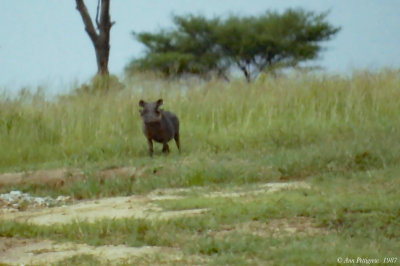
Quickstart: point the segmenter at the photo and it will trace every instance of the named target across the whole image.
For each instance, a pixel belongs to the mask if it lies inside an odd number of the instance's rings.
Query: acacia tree
[[[221,53],[214,49],[216,41],[215,26],[219,23],[218,19],[207,20],[206,18],[198,16],[190,16],[187,18],[176,16],[173,19],[177,29],[176,31],[165,31],[155,34],[145,32],[141,33],[133,33],[134,37],[146,46],[147,52],[145,57],[132,61],[128,67],[128,71],[133,71],[137,69],[146,70],[158,70],[166,76],[180,76],[190,74],[194,74],[207,79],[212,73],[225,78],[226,65],[224,65],[221,57]]]
[[[338,32],[340,28],[334,27],[325,21],[327,13],[317,14],[313,12],[307,12],[301,9],[289,9],[282,14],[275,12],[267,12],[257,17],[242,17],[230,16],[224,20],[216,19],[207,19],[201,16],[174,17],[175,29],[168,31],[162,31],[158,33],[145,33],[134,34],[135,38],[146,46],[146,55],[142,58],[133,60],[127,68],[128,72],[136,69],[155,70],[163,72],[167,76],[188,74],[201,75],[217,73],[221,76],[226,77],[229,70],[236,68],[242,72],[248,82],[254,79],[260,72],[294,66],[301,62],[317,58],[322,49],[321,42],[328,40]]]
[[[110,13],[110,0],[98,0],[97,10],[96,15],[95,21],[97,29],[96,31],[89,13],[83,0],[76,0],[76,7],[80,14],[85,25],[85,29],[91,40],[94,46],[96,55],[98,71],[97,72],[98,75],[109,75],[108,65],[110,48],[110,30],[115,22],[111,22]]]
[[[248,82],[249,82],[261,72],[278,68],[292,67],[296,66],[300,62],[310,60],[317,58],[319,53],[322,49],[320,42],[331,39],[340,29],[332,26],[324,20],[328,13],[315,14],[314,12],[308,12],[301,9],[288,9],[284,13],[280,14],[276,12],[267,12],[263,15],[258,17],[248,17],[240,18],[232,16],[227,19],[224,24],[219,27],[217,33],[218,39],[217,44],[222,48],[222,53],[232,61],[242,72]]]

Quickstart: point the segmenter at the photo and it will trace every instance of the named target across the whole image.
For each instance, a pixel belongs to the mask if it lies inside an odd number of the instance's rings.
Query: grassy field
[[[210,211],[198,217],[185,217],[164,221],[152,221],[131,218],[117,219],[104,219],[95,223],[82,222],[57,226],[43,226],[5,221],[0,221],[0,236],[55,239],[95,245],[114,244],[161,246],[179,248],[186,256],[197,255],[207,257],[207,264],[224,265],[254,265],[258,264],[289,265],[337,265],[337,258],[371,258],[400,257],[400,178],[400,71],[386,70],[378,73],[356,72],[350,77],[299,74],[275,78],[263,77],[251,84],[236,80],[229,83],[213,80],[208,82],[168,81],[140,78],[126,81],[125,89],[92,94],[81,92],[49,101],[40,95],[23,95],[13,100],[3,99],[0,105],[0,172],[61,168],[81,169],[86,174],[83,178],[60,187],[45,185],[25,185],[0,188],[0,193],[18,189],[37,195],[69,195],[77,199],[86,199],[148,193],[156,189],[202,187],[212,192],[236,186],[245,188],[269,182],[303,180],[311,185],[311,189],[302,189],[271,194],[254,195],[244,198],[210,198],[194,194],[183,200],[176,199],[159,202],[159,206],[167,210],[206,208]],[[155,145],[156,154],[153,159],[148,157],[147,143],[142,133],[138,105],[140,99],[153,100],[164,98],[164,109],[174,111],[181,120],[182,154],[178,154],[175,144],[171,142],[171,153],[167,156],[161,155],[161,145]],[[278,220],[300,221],[309,218],[322,233],[314,234],[262,235],[234,229],[246,223],[264,224]],[[119,166],[133,166],[144,170],[142,178],[123,178],[100,180],[94,171]],[[88,255],[63,261],[64,265],[87,264],[98,265],[98,260]],[[154,257],[152,263],[163,263]]]

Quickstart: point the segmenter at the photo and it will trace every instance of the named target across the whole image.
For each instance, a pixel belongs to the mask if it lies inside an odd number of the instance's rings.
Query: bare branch
[[[101,6],[100,0],[98,0],[98,3],[97,8],[95,21],[98,29],[100,29],[99,20],[99,16],[100,4]]]
[[[76,7],[79,12],[81,15],[83,22],[85,26],[85,29],[89,36],[93,42],[94,43],[97,41],[98,35],[93,25],[91,18],[87,9],[83,1],[84,0],[76,0]]]
[[[100,30],[101,34],[108,34],[110,29],[112,25],[110,16],[109,13],[110,15],[109,9],[110,11],[110,0],[101,0],[101,6],[100,25]]]

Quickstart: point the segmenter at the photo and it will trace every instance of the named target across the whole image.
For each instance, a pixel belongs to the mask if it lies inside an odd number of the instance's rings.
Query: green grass
[[[77,255],[70,258],[65,259],[53,264],[55,266],[71,266],[80,265],[91,266],[106,265],[106,264],[92,255]]]
[[[393,171],[380,170],[370,171],[368,176],[363,172],[342,176],[329,176],[315,177],[309,180],[313,187],[311,190],[304,189],[236,198],[206,198],[194,195],[188,198],[157,202],[160,206],[167,210],[177,210],[195,208],[210,208],[209,212],[200,216],[180,218],[164,221],[140,219],[104,219],[95,223],[90,223],[83,221],[70,224],[53,226],[40,226],[4,221],[0,222],[0,235],[12,237],[45,238],[64,240],[93,245],[122,244],[133,246],[162,246],[179,248],[187,255],[198,255],[207,256],[213,264],[241,264],[251,258],[252,263],[268,261],[274,264],[296,264],[300,263],[319,264],[335,264],[337,256],[353,258],[361,257],[378,258],[385,256],[396,256],[399,249],[400,208],[398,201],[400,194],[396,188],[400,185],[397,168]],[[233,230],[227,235],[218,238],[210,235],[210,231],[218,232],[228,225],[234,225],[251,221],[266,223],[275,219],[289,218],[291,217],[308,217],[315,220],[318,227],[326,231],[326,234],[309,236],[288,235],[280,237],[262,237]]]
[[[313,188],[238,198],[207,198],[195,193],[189,194],[184,200],[180,199],[156,202],[166,210],[179,210],[195,208],[208,208],[210,212],[194,217],[178,218],[166,221],[152,221],[141,219],[105,219],[92,224],[84,221],[64,225],[46,226],[0,221],[0,236],[38,238],[47,238],[95,245],[122,244],[133,246],[152,245],[179,248],[186,256],[197,255],[206,256],[213,265],[271,264],[276,265],[335,265],[337,257],[350,258],[380,258],[398,255],[400,232],[399,176],[400,134],[400,76],[398,71],[388,70],[374,74],[363,72],[355,73],[350,77],[302,75],[274,78],[263,77],[252,85],[238,80],[228,83],[213,80],[206,83],[192,83],[183,81],[133,80],[126,82],[126,89],[95,94],[82,93],[48,101],[39,95],[26,95],[13,100],[3,100],[0,106],[0,172],[66,167],[82,169],[86,174],[83,178],[58,187],[42,184],[7,187],[0,188],[0,192],[18,189],[38,195],[70,195],[78,199],[107,197],[145,193],[162,188],[203,187],[204,191],[256,186],[261,183],[292,180],[306,180]],[[170,156],[161,155],[159,145],[154,158],[149,158],[138,112],[138,99],[155,100],[164,97],[165,109],[175,112],[181,120],[181,139],[183,150],[180,156],[172,142]],[[266,222],[283,218],[308,217],[327,233],[319,235],[268,237],[234,231],[221,237],[214,237],[208,232],[221,231],[226,225],[233,226],[251,221]],[[96,174],[96,170],[123,165],[133,166],[144,170],[141,176],[104,179]],[[76,257],[64,262],[71,265],[76,263],[98,264],[94,257]],[[132,86],[142,90],[130,90]]]
[[[391,146],[399,140],[399,95],[399,74],[393,70],[377,74],[361,73],[349,78],[330,76],[299,76],[261,80],[250,85],[240,81],[228,83],[216,81],[191,86],[186,92],[180,90],[184,85],[177,82],[172,84],[155,81],[140,84],[132,83],[144,91],[124,90],[112,91],[95,95],[84,93],[62,97],[54,101],[47,101],[40,95],[26,95],[13,100],[4,100],[0,107],[0,171],[6,171],[63,166],[84,166],[88,164],[106,162],[121,162],[125,164],[133,164],[147,155],[147,145],[142,133],[138,105],[139,99],[154,100],[160,97],[164,98],[165,109],[173,111],[180,117],[183,155],[200,155],[212,157],[218,154],[244,152],[254,156],[289,156],[292,151],[302,155],[308,153],[341,157],[345,154],[356,154],[368,151],[383,164],[391,164],[399,151]],[[172,154],[176,153],[176,147],[171,142]]]
[[[130,82],[140,91],[126,89],[93,95],[84,93],[62,97],[53,101],[48,101],[40,95],[25,95],[13,100],[4,100],[0,106],[0,171],[4,172],[63,167],[80,168],[88,173],[86,181],[63,188],[61,192],[82,198],[146,192],[158,187],[177,187],[198,185],[239,184],[289,179],[300,179],[329,172],[342,173],[363,170],[383,169],[395,165],[400,157],[400,129],[399,74],[395,71],[383,71],[377,74],[356,73],[351,77],[301,75],[271,79],[266,77],[252,84],[236,81],[229,83],[214,81],[206,83],[163,82],[156,80],[134,80]],[[155,159],[148,158],[147,143],[142,133],[138,105],[139,99],[154,100],[163,96],[166,109],[173,111],[180,117],[183,153],[179,156],[173,142],[171,154],[167,157],[162,156],[158,144]],[[147,168],[145,179],[115,180],[109,183],[110,189],[92,178],[92,171],[116,165],[129,165]],[[48,187],[32,186],[24,190],[47,193]]]

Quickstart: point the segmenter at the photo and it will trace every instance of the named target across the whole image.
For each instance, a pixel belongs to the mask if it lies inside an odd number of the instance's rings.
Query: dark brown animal
[[[180,153],[179,128],[179,120],[177,116],[171,112],[165,111],[159,108],[163,104],[163,100],[160,99],[155,102],[146,102],[142,100],[139,101],[139,106],[143,108],[140,111],[141,116],[143,121],[143,131],[148,141],[149,149],[150,156],[153,156],[153,140],[163,144],[162,152],[169,153],[169,148],[168,143],[173,137]]]

